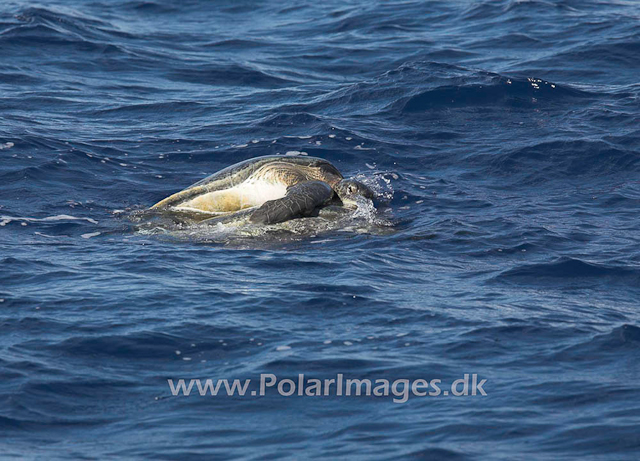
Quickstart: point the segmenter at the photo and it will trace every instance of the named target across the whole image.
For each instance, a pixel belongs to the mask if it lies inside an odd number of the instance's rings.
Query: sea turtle
[[[373,199],[374,195],[370,188],[357,180],[344,178],[334,165],[322,158],[306,157],[264,156],[247,160],[228,167],[153,205],[150,209],[155,211],[170,210],[199,216],[198,221],[215,222],[246,221],[256,224],[276,224],[296,218],[311,215],[320,208],[335,205],[351,208],[357,208],[357,197]]]

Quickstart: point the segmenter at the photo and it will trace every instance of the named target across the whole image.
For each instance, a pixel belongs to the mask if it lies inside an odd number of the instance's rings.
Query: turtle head
[[[334,187],[336,193],[345,206],[350,207],[357,207],[357,201],[358,197],[363,197],[367,199],[373,200],[375,194],[368,186],[356,180],[350,179],[343,179],[337,183]]]

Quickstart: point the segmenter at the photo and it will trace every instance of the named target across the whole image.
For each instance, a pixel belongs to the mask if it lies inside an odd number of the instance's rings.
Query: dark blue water
[[[636,460],[640,454],[640,221],[640,7],[637,2],[582,0],[383,2],[247,2],[102,0],[33,2],[14,0],[0,5],[0,454],[2,458],[73,459],[355,458]],[[250,157],[295,151],[330,160],[346,175],[357,175],[383,187],[378,216],[387,224],[369,229],[335,229],[313,235],[223,241],[139,230],[132,216],[161,199],[222,168]],[[441,379],[445,384],[472,373],[486,380],[486,396],[412,396],[404,403],[373,396],[284,397],[272,390],[264,396],[172,396],[167,379],[258,379],[261,373],[329,379],[340,373],[359,379]]]

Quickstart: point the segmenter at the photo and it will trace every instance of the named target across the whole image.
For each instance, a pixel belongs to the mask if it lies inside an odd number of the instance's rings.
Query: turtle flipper
[[[329,184],[321,181],[307,181],[295,185],[288,188],[285,197],[279,199],[268,201],[258,208],[250,217],[250,221],[255,224],[274,224],[282,222],[298,217],[304,216],[312,212],[317,207],[322,205],[331,199],[333,195],[333,190]]]

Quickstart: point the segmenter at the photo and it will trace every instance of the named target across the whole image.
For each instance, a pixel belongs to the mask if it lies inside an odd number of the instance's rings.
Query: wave
[[[42,34],[49,39],[56,36],[85,41],[92,39],[103,39],[110,36],[122,38],[133,38],[134,36],[118,29],[110,23],[81,13],[75,9],[58,7],[55,11],[45,8],[32,7],[14,16],[19,22],[12,28],[4,31],[0,36],[11,35],[18,38],[22,35],[35,36]]]
[[[66,30],[46,24],[36,24],[34,25],[16,27],[3,32],[0,36],[0,43],[5,48],[12,49],[39,46],[45,49],[61,47],[68,51],[71,46],[77,51],[89,53],[102,53],[123,52],[122,48],[116,45],[88,39]]]
[[[169,4],[162,2],[146,0],[141,0],[139,1],[132,1],[124,3],[122,7],[129,9],[147,14],[147,13],[162,14],[172,14],[180,11],[179,7],[175,7]]]
[[[289,136],[298,134],[300,135],[321,134],[330,132],[333,127],[329,123],[319,116],[309,113],[304,112],[286,113],[279,111],[278,113],[269,115],[251,124],[263,130],[267,130],[276,134],[282,134],[283,128]]]
[[[493,19],[498,19],[505,21],[519,22],[524,20],[528,20],[533,17],[547,16],[551,14],[558,14],[577,13],[579,10],[570,5],[568,1],[530,0],[502,0],[498,1],[488,0],[479,1],[474,3],[460,14],[460,19],[467,21],[472,21],[487,22],[491,24]]]
[[[507,49],[520,48],[545,47],[551,46],[549,43],[542,39],[534,36],[522,33],[507,33],[507,34],[484,38],[475,41],[470,45],[470,49],[498,47],[503,47]]]
[[[395,69],[380,74],[372,79],[343,86],[305,103],[286,106],[281,109],[299,112],[322,113],[329,111],[334,115],[347,111],[374,117],[389,115],[398,116],[409,121],[424,114],[430,117],[444,118],[442,111],[460,110],[475,111],[485,108],[496,110],[504,109],[529,111],[534,110],[564,110],[568,108],[586,107],[610,95],[599,91],[580,88],[565,84],[560,84],[534,77],[511,76],[478,70],[431,60],[401,62]]]
[[[636,36],[635,38],[608,41],[604,43],[579,45],[566,50],[555,53],[540,59],[530,61],[522,64],[551,70],[560,67],[567,69],[574,69],[576,73],[594,71],[600,75],[608,75],[608,80],[617,80],[617,69],[637,66],[638,58],[640,51],[640,40]]]
[[[463,107],[493,107],[497,106],[518,108],[551,107],[555,105],[574,103],[578,100],[591,99],[596,95],[566,86],[562,86],[536,78],[519,79],[500,76],[493,76],[485,83],[480,83],[442,86],[422,92],[409,98],[401,103],[401,111],[405,113],[420,112],[436,109],[447,109]]]
[[[201,45],[206,48],[215,48],[235,50],[238,49],[244,49],[261,48],[271,46],[270,43],[259,40],[235,39],[227,39],[211,42]]]
[[[504,271],[495,278],[498,280],[516,282],[526,282],[534,284],[571,282],[581,280],[585,283],[593,283],[592,279],[596,279],[598,283],[608,284],[619,283],[635,286],[640,285],[640,268],[631,268],[627,265],[609,265],[587,262],[578,259],[563,257],[552,262],[524,265]]]
[[[173,70],[168,73],[166,78],[170,80],[175,81],[206,85],[221,86],[231,86],[242,85],[251,87],[270,88],[274,88],[291,85],[294,82],[288,79],[271,75],[264,71],[253,69],[235,64],[226,66],[218,64],[214,66],[201,66],[197,68],[184,68]]]
[[[0,72],[0,83],[4,83],[14,85],[22,85],[32,87],[39,84],[44,83],[46,80],[40,77],[33,75],[25,73],[15,72]]]
[[[167,101],[165,102],[135,104],[131,104],[88,112],[87,114],[99,115],[118,114],[127,114],[138,115],[146,113],[171,115],[171,114],[188,112],[193,114],[195,112],[206,112],[207,106],[206,104],[193,101]]]
[[[597,178],[611,174],[637,172],[640,168],[640,153],[618,147],[604,141],[596,141],[568,139],[541,142],[530,146],[520,147],[503,153],[478,155],[470,161],[480,167],[485,174],[509,177],[515,183],[531,185],[559,179],[592,177]]]
[[[630,360],[634,360],[640,350],[640,327],[632,324],[625,324],[616,327],[607,333],[596,335],[582,342],[568,346],[553,354],[549,359],[555,361],[565,361],[569,362],[584,361],[600,361],[604,363],[611,363],[611,354],[617,355],[619,360],[621,355],[625,356]]]
[[[46,8],[30,8],[15,16],[18,21],[10,24],[0,34],[0,43],[7,55],[21,58],[26,52],[28,56],[39,57],[46,56],[47,61],[61,67],[81,71],[95,71],[96,67],[86,65],[89,61],[95,66],[109,66],[119,59],[141,60],[146,53],[141,46],[129,46],[127,42],[136,43],[140,37],[121,30],[112,24],[78,12],[69,8],[58,8],[54,11]],[[139,69],[142,64],[126,62],[126,68]],[[75,53],[83,54],[84,58],[78,58]]]

